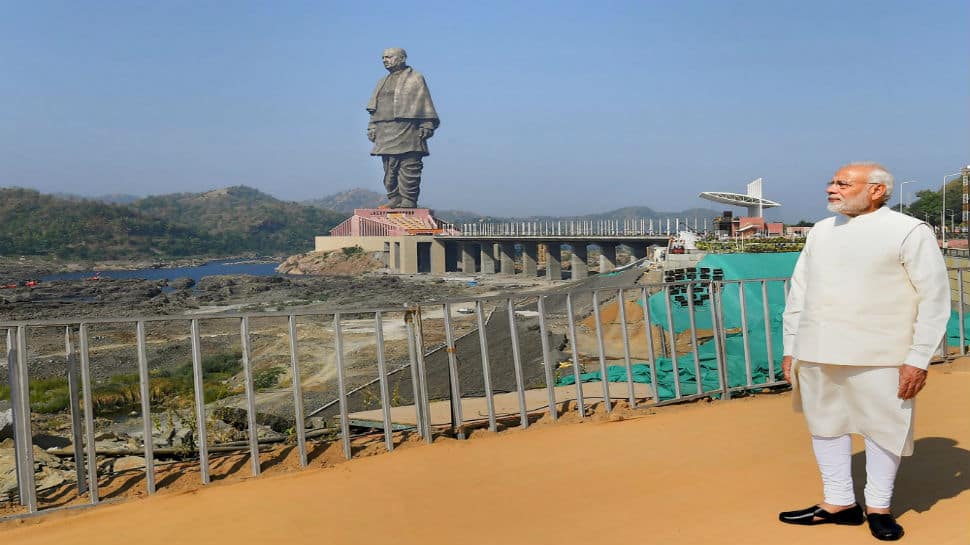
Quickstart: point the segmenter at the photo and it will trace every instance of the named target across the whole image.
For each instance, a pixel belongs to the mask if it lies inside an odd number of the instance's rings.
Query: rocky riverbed
[[[196,284],[186,277],[155,281],[113,279],[60,281],[0,290],[0,322],[26,320],[75,321],[84,318],[129,320],[136,317],[169,316],[171,320],[146,322],[146,357],[151,376],[152,440],[161,457],[192,456],[197,438],[191,380],[185,373],[192,360],[187,319],[202,317],[201,343],[203,358],[222,358],[206,381],[206,428],[210,447],[227,448],[246,439],[247,421],[238,319],[220,319],[226,312],[254,313],[250,321],[251,362],[257,390],[257,436],[264,441],[292,441],[295,427],[292,388],[295,378],[302,384],[305,411],[316,414],[302,425],[320,437],[332,437],[336,413],[336,343],[332,318],[326,314],[298,318],[299,378],[292,376],[286,318],[258,317],[261,311],[300,310],[343,310],[343,347],[349,411],[373,408],[378,399],[374,314],[354,313],[353,309],[400,308],[405,304],[503,291],[520,292],[517,305],[522,311],[517,327],[527,388],[544,385],[540,334],[534,300],[521,293],[551,287],[544,280],[496,276],[481,278],[472,286],[464,276],[398,275],[380,271],[346,276],[209,276]],[[142,466],[143,427],[140,413],[134,324],[129,321],[116,324],[91,323],[89,335],[99,474],[111,474]],[[40,403],[31,399],[37,475],[45,488],[75,480],[70,421],[67,410],[40,411],[51,400],[43,396]],[[63,327],[35,328],[28,336],[28,364],[32,384],[42,383],[49,392],[61,392],[66,371]],[[479,342],[472,305],[455,305],[452,319],[462,392],[481,395]],[[408,344],[402,311],[384,315],[384,352],[388,370],[403,370],[392,377],[390,389],[393,404],[411,404]],[[508,323],[504,299],[485,304],[486,315],[496,312],[488,324],[488,349],[493,369],[493,389],[504,392],[514,388]],[[434,397],[447,397],[449,372],[441,307],[432,305],[422,312],[430,391]],[[0,442],[0,494],[13,491],[12,444]],[[552,318],[548,342],[553,362],[564,360],[564,324]],[[636,281],[604,276],[601,281],[618,282]],[[558,307],[553,296],[547,308]],[[0,372],[0,385],[5,382],[6,372]]]

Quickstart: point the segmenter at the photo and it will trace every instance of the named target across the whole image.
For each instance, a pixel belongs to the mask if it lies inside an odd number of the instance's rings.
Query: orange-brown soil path
[[[799,527],[780,524],[776,518],[779,510],[805,507],[822,499],[804,421],[791,411],[789,393],[649,410],[624,420],[538,426],[464,441],[443,440],[322,469],[313,469],[73,511],[63,511],[0,525],[0,539],[7,544],[175,544],[179,543],[394,544],[700,544],[873,544],[866,527],[837,526]],[[929,383],[919,400],[916,455],[904,460],[897,482],[894,508],[906,532],[903,544],[966,545],[970,538],[970,366],[966,359],[932,368]],[[858,441],[853,461],[860,501],[864,460]]]

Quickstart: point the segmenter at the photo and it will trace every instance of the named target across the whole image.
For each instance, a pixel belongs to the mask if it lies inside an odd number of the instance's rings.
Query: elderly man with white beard
[[[898,540],[904,533],[890,511],[893,487],[901,456],[912,455],[914,398],[925,385],[928,363],[945,333],[950,311],[949,284],[945,265],[932,229],[926,223],[886,207],[893,190],[893,176],[878,163],[851,163],[838,170],[827,186],[828,210],[840,215],[823,219],[812,228],[794,270],[784,316],[784,376],[793,386],[793,407],[805,416],[822,481],[824,500],[810,508],[779,513],[781,522],[805,525],[825,524],[868,525],[873,536],[881,540]],[[851,473],[851,433],[864,436],[866,459],[865,511],[856,503]]]

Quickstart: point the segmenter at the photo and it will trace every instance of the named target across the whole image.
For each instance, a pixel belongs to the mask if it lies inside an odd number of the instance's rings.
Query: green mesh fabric
[[[745,360],[745,337],[742,333],[741,304],[738,285],[729,283],[722,288],[721,299],[724,324],[728,332],[725,343],[726,367],[729,386],[733,387],[770,382],[763,292],[761,283],[745,283],[744,298],[747,319],[746,328],[751,380]],[[705,341],[698,346],[696,363],[693,353],[677,354],[675,372],[672,357],[657,357],[657,390],[660,400],[675,398],[675,376],[679,379],[680,395],[697,394],[697,370],[699,366],[702,392],[721,388],[714,341]],[[778,253],[774,254],[726,254],[705,256],[697,267],[723,270],[725,281],[745,279],[789,278],[799,253]],[[782,339],[782,317],[785,295],[783,281],[769,281],[765,284],[772,362],[776,378],[781,379]],[[651,323],[658,325],[669,335],[671,317],[675,334],[690,329],[690,308],[675,301],[670,302],[671,311],[668,318],[666,295],[662,292],[651,296],[648,302]],[[697,329],[712,329],[710,300],[694,307],[694,318]],[[954,347],[960,344],[960,329],[958,312],[953,310],[947,328],[947,344]],[[650,383],[650,367],[645,361],[631,365],[634,382]],[[613,365],[607,368],[607,380],[611,382],[627,382],[625,366]],[[583,382],[602,380],[601,373],[597,371],[580,375]],[[965,319],[964,342],[970,342],[970,319]],[[574,384],[574,376],[561,377],[557,384]]]

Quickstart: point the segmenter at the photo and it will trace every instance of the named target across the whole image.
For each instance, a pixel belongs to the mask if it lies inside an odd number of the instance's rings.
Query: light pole
[[[954,176],[962,175],[962,172],[956,172],[958,173],[949,174],[943,177],[942,194],[941,224],[942,239],[941,244],[944,249],[946,248],[945,227],[945,220],[946,184],[947,178]]]
[[[911,180],[900,183],[900,198],[899,211],[902,213],[905,197],[905,190],[904,188],[906,184],[911,183],[917,182],[917,180]]]

